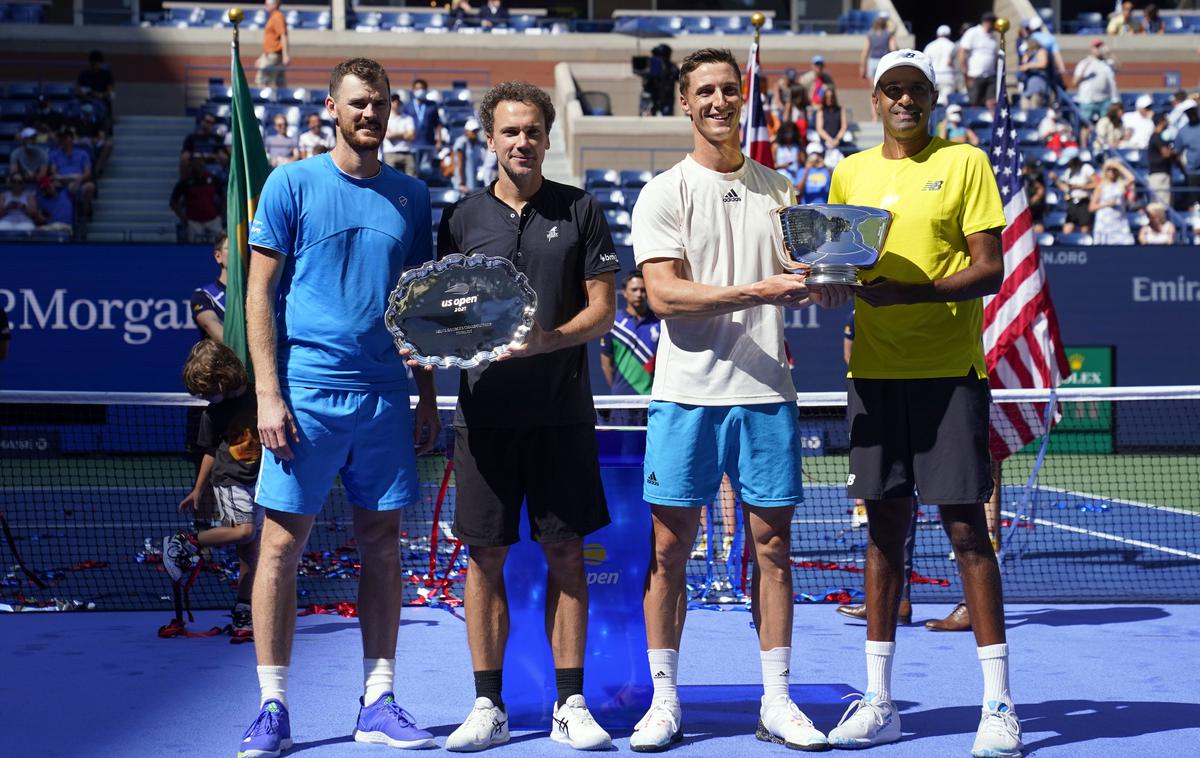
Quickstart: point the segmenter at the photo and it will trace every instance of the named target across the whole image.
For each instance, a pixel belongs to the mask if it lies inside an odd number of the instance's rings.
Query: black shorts
[[[1084,199],[1080,201],[1069,203],[1066,212],[1066,217],[1068,221],[1076,225],[1076,227],[1091,227],[1093,220],[1093,215],[1089,208],[1090,199]]]
[[[456,485],[456,509],[452,528],[455,536],[469,546],[504,546],[518,543],[522,501],[527,504],[531,539],[546,544],[580,538],[610,523],[599,467],[597,445],[593,423],[525,429],[470,429],[455,426],[454,468]]]
[[[987,99],[996,97],[996,79],[994,75],[991,76],[979,77],[974,78],[969,88],[969,101],[972,106],[985,106]]]
[[[918,492],[921,501],[932,505],[986,503],[993,489],[989,448],[990,391],[986,380],[975,377],[974,370],[962,378],[909,379],[849,379],[848,412],[851,448],[849,460],[848,496],[869,500],[910,497]]]

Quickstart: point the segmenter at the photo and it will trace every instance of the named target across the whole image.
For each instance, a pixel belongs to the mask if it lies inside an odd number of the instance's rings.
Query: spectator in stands
[[[974,106],[985,106],[995,98],[998,42],[994,34],[995,14],[989,11],[983,14],[979,24],[968,29],[959,42],[959,69],[964,72],[970,104]]]
[[[1096,138],[1101,148],[1117,148],[1126,141],[1128,134],[1123,122],[1123,108],[1119,102],[1111,104],[1106,114],[1096,123],[1095,130]]]
[[[801,141],[798,128],[794,122],[784,121],[779,126],[772,141],[772,148],[773,164],[778,171],[786,176],[793,185],[797,186],[802,168],[802,158],[805,143]]]
[[[69,194],[62,191],[60,182],[50,176],[43,176],[37,180],[38,194],[36,199],[39,216],[39,229],[46,231],[73,234],[75,221],[74,205]]]
[[[484,186],[480,180],[480,172],[486,147],[486,141],[481,134],[479,121],[473,117],[464,122],[464,132],[453,143],[452,152],[454,171],[454,184],[460,192],[467,193]]]
[[[653,380],[654,360],[657,350],[661,328],[661,321],[650,308],[643,277],[640,270],[636,269],[625,275],[622,287],[625,307],[617,312],[612,330],[600,338],[600,365],[611,395],[649,395]],[[644,422],[644,415],[639,419],[633,414],[613,413],[609,419],[611,424]]]
[[[1093,190],[1089,208],[1094,215],[1093,238],[1095,245],[1130,245],[1134,242],[1127,216],[1129,198],[1135,183],[1134,175],[1122,162],[1115,159],[1109,159],[1103,164],[1100,181]]]
[[[938,137],[956,143],[967,143],[978,147],[980,141],[978,136],[969,126],[964,123],[962,107],[956,103],[947,107],[945,118],[938,124],[937,131]]]
[[[1122,121],[1127,136],[1119,147],[1142,150],[1148,147],[1150,138],[1154,131],[1154,124],[1153,97],[1148,94],[1143,94],[1135,100],[1135,110],[1123,114]]]
[[[809,204],[828,202],[832,170],[826,163],[825,159],[826,151],[820,142],[811,142],[806,149],[806,163],[804,169],[796,183],[797,191],[802,203]]]
[[[885,12],[880,12],[873,22],[871,27],[866,36],[860,58],[860,74],[866,81],[873,81],[876,67],[883,56],[897,48],[895,33],[890,27],[890,15]]]
[[[170,199],[170,206],[186,229],[186,241],[193,243],[209,241],[224,230],[223,212],[225,201],[223,184],[208,171],[204,161],[198,157],[192,160],[188,177],[176,183]]]
[[[216,116],[211,113],[203,113],[197,124],[195,131],[185,137],[180,156],[180,178],[188,176],[193,159],[199,158],[207,164],[219,166],[223,172],[228,165],[229,155],[222,135],[218,133]]]
[[[1061,160],[1066,161],[1066,169],[1061,176],[1055,172],[1050,173],[1050,180],[1068,197],[1067,218],[1062,229],[1066,233],[1076,232],[1089,233],[1092,225],[1092,212],[1089,207],[1091,195],[1096,183],[1095,171],[1090,164],[1083,161],[1078,148],[1069,148],[1061,154]]]
[[[286,87],[286,68],[290,63],[289,40],[286,19],[280,8],[280,0],[265,0],[265,7],[269,17],[263,31],[263,43],[262,52],[256,62],[256,85],[261,88],[270,87],[277,90]]]
[[[75,133],[77,145],[89,152],[93,163],[93,175],[98,179],[102,174],[111,155],[112,145],[105,127],[105,120],[101,114],[102,105],[97,102],[81,102],[67,117],[67,126]]]
[[[21,173],[33,179],[39,179],[48,174],[50,165],[47,151],[36,144],[37,130],[31,127],[26,127],[19,132],[20,145],[13,150],[9,158],[9,173]]]
[[[76,84],[76,94],[80,99],[92,101],[100,106],[103,112],[98,115],[103,131],[111,132],[112,120],[113,97],[115,93],[115,80],[109,67],[105,65],[102,51],[92,50],[89,54],[87,67],[78,74]]]
[[[282,114],[276,114],[273,119],[274,130],[264,138],[264,143],[268,158],[273,167],[300,160],[299,146],[297,137],[290,134],[286,117]]]
[[[801,75],[800,82],[806,92],[808,103],[816,104],[822,102],[822,96],[825,88],[835,86],[832,78],[825,70],[825,61],[822,55],[815,55],[812,59],[810,70]]]
[[[1106,33],[1111,36],[1143,33],[1144,29],[1140,21],[1134,17],[1134,3],[1127,0],[1121,4],[1120,10],[1114,13],[1107,24]]]
[[[1177,231],[1175,226],[1167,217],[1167,205],[1160,202],[1152,202],[1145,207],[1147,224],[1138,231],[1137,240],[1139,245],[1174,245]]]
[[[298,136],[298,148],[301,159],[326,152],[334,146],[334,137],[329,130],[323,123],[319,113],[314,112],[309,114],[306,121],[307,130]]]
[[[1027,159],[1022,166],[1022,176],[1031,218],[1036,232],[1040,234],[1044,229],[1043,219],[1046,207],[1046,187],[1042,178],[1039,160]]]
[[[1082,59],[1075,67],[1073,77],[1076,88],[1076,102],[1085,121],[1093,124],[1106,112],[1111,104],[1118,99],[1118,94],[1113,61],[1109,58],[1103,40],[1096,39],[1092,42],[1090,55]]]
[[[1171,97],[1172,108],[1168,115],[1169,125],[1175,134],[1187,124],[1187,118],[1185,114],[1186,109],[1196,106],[1196,100],[1192,99],[1185,90],[1180,89],[1173,93]]]
[[[452,0],[447,13],[452,21],[451,30],[457,30],[466,25],[468,18],[476,13],[468,0]]]
[[[509,9],[503,4],[502,0],[489,0],[486,4],[480,8],[478,15],[481,27],[486,29],[507,26],[509,15]]]
[[[1046,141],[1046,147],[1055,153],[1060,155],[1066,150],[1070,148],[1078,149],[1080,145],[1070,124],[1060,122],[1055,130]]]
[[[1048,51],[1044,49],[1035,37],[1031,36],[1026,41],[1025,51],[1021,56],[1017,67],[1022,77],[1021,88],[1021,108],[1039,108],[1051,101],[1053,90],[1052,80],[1053,72],[1053,62]]]
[[[1147,5],[1143,11],[1143,22],[1142,20],[1143,31],[1148,34],[1165,34],[1165,23],[1161,17],[1157,5],[1152,3]]]
[[[84,219],[90,219],[92,215],[92,202],[96,188],[93,180],[91,159],[86,152],[76,149],[74,145],[75,135],[71,130],[63,130],[59,135],[59,147],[51,151],[49,157],[52,170],[57,179],[65,184]]]
[[[951,28],[944,24],[938,27],[936,31],[936,38],[925,47],[924,52],[930,59],[934,67],[939,96],[938,103],[944,106],[948,101],[948,97],[950,93],[957,91],[957,78],[956,58],[957,46],[951,39]]]
[[[1147,152],[1148,183],[1153,201],[1168,207],[1171,203],[1171,174],[1173,165],[1178,161],[1172,146],[1164,136],[1169,126],[1166,114],[1154,114],[1154,131],[1149,140]]]
[[[399,95],[392,94],[390,100],[390,110],[383,147],[384,161],[390,166],[410,176],[416,176],[417,169],[413,154],[412,143],[415,135],[413,118],[403,112],[403,104]]]
[[[219,274],[216,280],[195,289],[192,294],[190,304],[193,319],[197,327],[209,339],[218,343],[223,343],[223,322],[225,314],[228,244],[226,232],[222,231],[216,235],[213,247],[213,257],[219,268]]]
[[[26,178],[19,172],[8,175],[7,188],[0,196],[0,231],[32,232],[35,227],[39,214],[34,193],[27,187]]]
[[[442,145],[441,123],[437,104],[427,98],[428,84],[426,80],[418,78],[413,81],[411,95],[402,112],[411,117],[414,125],[414,138],[412,143],[419,173],[425,173],[432,170],[434,158],[441,151]]]
[[[1043,117],[1037,126],[1038,138],[1044,142],[1049,140],[1053,135],[1059,131],[1061,125],[1058,119],[1058,115],[1055,109],[1048,109]]]
[[[26,121],[27,125],[37,128],[42,124],[51,133],[55,133],[63,128],[66,123],[66,115],[58,108],[44,95],[39,95],[33,103]]]
[[[1176,193],[1176,208],[1187,209],[1200,201],[1200,162],[1200,107],[1193,105],[1184,111],[1188,123],[1176,133],[1173,144],[1174,150],[1179,156],[1185,176],[1186,191]]]
[[[832,87],[825,87],[819,102],[820,106],[815,113],[816,118],[815,125],[817,135],[826,150],[838,150],[847,131],[848,121],[838,101],[836,89]]]
[[[1030,38],[1036,40],[1041,47],[1048,53],[1051,64],[1049,68],[1051,88],[1053,98],[1055,86],[1064,86],[1064,80],[1066,69],[1059,44],[1052,31],[1046,28],[1040,16],[1035,15],[1026,23],[1030,34]]]
[[[798,70],[792,66],[785,70],[784,75],[776,79],[772,89],[774,106],[780,123],[793,121],[792,91],[800,86]]]

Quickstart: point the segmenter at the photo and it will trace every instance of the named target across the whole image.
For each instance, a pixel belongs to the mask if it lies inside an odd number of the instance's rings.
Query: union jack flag
[[[743,86],[744,104],[741,122],[742,152],[768,168],[774,168],[773,159],[770,146],[770,135],[768,129],[763,101],[761,67],[758,41],[752,44]]]

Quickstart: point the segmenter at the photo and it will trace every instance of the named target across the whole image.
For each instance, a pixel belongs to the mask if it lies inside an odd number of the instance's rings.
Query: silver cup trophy
[[[410,350],[409,358],[423,365],[445,368],[471,368],[496,359],[511,344],[521,344],[532,326],[536,305],[536,295],[525,276],[506,259],[481,255],[453,254],[403,273],[391,295],[384,320],[398,350]]]
[[[780,255],[785,268],[795,269],[799,263],[810,266],[807,281],[811,285],[837,284],[854,286],[858,284],[858,271],[874,265],[883,249],[892,219],[891,211],[866,206],[827,204],[810,204],[777,209],[784,244]]]

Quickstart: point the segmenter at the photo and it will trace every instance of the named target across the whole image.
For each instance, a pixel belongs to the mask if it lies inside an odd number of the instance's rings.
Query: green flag
[[[248,234],[262,187],[271,169],[266,156],[260,125],[255,113],[243,67],[240,62],[237,30],[235,26],[232,49],[231,78],[233,86],[230,122],[232,140],[227,191],[227,223],[228,245],[226,306],[224,325],[224,341],[238,356],[253,377],[248,355],[245,326],[246,281],[250,257]]]

